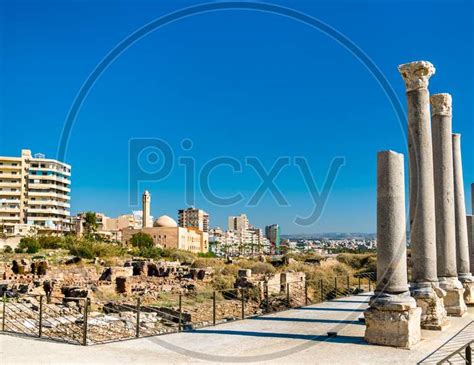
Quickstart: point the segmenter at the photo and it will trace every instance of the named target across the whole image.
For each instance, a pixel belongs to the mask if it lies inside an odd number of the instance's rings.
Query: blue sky
[[[374,78],[356,58],[339,44],[316,29],[281,16],[245,10],[226,10],[185,18],[155,31],[126,50],[101,76],[90,92],[78,114],[66,153],[66,161],[73,166],[72,211],[96,210],[111,216],[129,212],[128,145],[132,138],[159,138],[168,142],[177,156],[194,156],[198,169],[213,157],[230,156],[244,163],[245,156],[257,156],[268,170],[279,156],[304,156],[308,161],[317,182],[321,187],[333,157],[343,156],[346,160],[335,181],[323,213],[314,225],[302,227],[294,223],[295,216],[308,216],[314,206],[301,175],[295,165],[284,168],[275,181],[290,205],[282,208],[269,193],[256,207],[246,205],[261,181],[251,166],[244,166],[240,174],[222,166],[211,175],[211,186],[218,195],[229,196],[239,192],[246,198],[235,206],[220,207],[207,201],[197,189],[195,204],[211,213],[212,226],[226,226],[226,216],[246,212],[254,226],[281,223],[283,233],[343,231],[375,232],[376,151],[390,149],[406,153],[406,144],[395,113],[388,99]],[[56,158],[61,133],[68,111],[80,87],[101,59],[118,43],[139,27],[172,11],[200,3],[196,1],[0,1],[0,155],[18,155],[23,147]],[[454,116],[453,129],[463,135],[464,172],[467,206],[470,213],[470,183],[474,181],[473,42],[473,1],[403,1],[399,2],[351,1],[273,1],[317,18],[344,34],[365,51],[385,75],[405,108],[404,86],[397,69],[397,64],[420,59],[430,60],[438,70],[429,83],[431,93],[448,92],[453,95]],[[143,184],[152,194],[152,214],[176,216],[176,210],[185,206],[184,168],[176,164],[167,179]],[[193,141],[192,150],[182,151],[181,141],[187,138]]]

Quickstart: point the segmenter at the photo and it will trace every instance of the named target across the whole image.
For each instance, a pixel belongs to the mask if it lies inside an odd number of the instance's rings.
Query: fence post
[[[141,302],[140,298],[137,298],[136,313],[136,338],[139,338],[140,336],[140,312]]]
[[[3,296],[3,308],[2,325],[2,330],[4,333],[5,329],[6,312],[6,293],[4,293]]]
[[[290,285],[288,282],[286,285],[286,293],[287,307],[291,307],[290,290]]]
[[[40,295],[39,308],[39,321],[38,319],[39,325],[39,330],[38,337],[41,338],[42,336],[42,331],[43,313],[43,295]]]
[[[347,294],[345,295],[349,295],[350,291],[350,279],[348,274],[347,277]]]
[[[335,289],[335,298],[337,298],[337,293],[338,295],[337,289],[338,291],[337,286],[337,275],[335,278],[335,285],[334,283]]]
[[[361,278],[359,274],[358,281],[358,287],[360,293],[361,290]]]
[[[266,281],[264,284],[264,291],[266,306],[266,313],[269,313],[269,297],[268,284]]]
[[[182,295],[180,292],[179,297],[179,304],[178,302],[179,308],[179,315],[178,330],[179,332],[182,331]]]
[[[241,318],[244,319],[245,319],[245,301],[244,294],[244,290],[242,287],[241,292]]]
[[[371,280],[370,275],[369,273],[368,279],[369,293],[371,290]]]
[[[324,302],[324,298],[323,285],[323,279],[320,279],[320,296],[321,302]]]
[[[85,298],[84,300],[83,321],[83,334],[82,345],[85,346],[87,345],[87,341],[88,321],[88,316],[89,304],[90,300],[89,298]]]
[[[305,298],[305,306],[309,305],[308,304],[308,285],[306,281],[305,282],[304,292]]]
[[[213,294],[213,324],[215,327],[216,323],[216,291],[214,291]]]
[[[472,365],[472,349],[470,344],[468,344],[465,350],[465,353],[466,365]]]

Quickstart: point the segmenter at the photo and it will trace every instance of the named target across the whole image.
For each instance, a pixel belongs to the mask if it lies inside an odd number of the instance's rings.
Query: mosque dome
[[[171,228],[176,227],[178,226],[176,221],[170,217],[166,215],[163,215],[156,219],[153,225],[155,227],[162,227]]]

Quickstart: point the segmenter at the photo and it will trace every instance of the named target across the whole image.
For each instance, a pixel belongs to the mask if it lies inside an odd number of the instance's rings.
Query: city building
[[[42,233],[63,232],[72,230],[70,216],[70,186],[71,166],[59,161],[45,158],[45,156],[40,154],[32,155],[30,150],[22,150],[20,157],[12,157],[0,156],[0,231],[7,234],[13,234],[34,229]]]
[[[134,234],[141,232],[145,233],[151,236],[155,245],[161,248],[174,248],[188,251],[196,253],[205,253],[209,251],[209,233],[203,229],[208,229],[208,214],[202,211],[191,208],[183,211],[182,218],[182,224],[188,227],[179,226],[175,220],[166,215],[161,216],[154,222],[152,226],[146,226],[146,224],[142,224],[142,228],[128,228],[122,229],[122,243],[130,244]],[[149,211],[151,198],[149,193],[145,191],[142,201],[143,205],[143,212]],[[143,220],[146,220],[147,215],[143,213]],[[188,217],[187,213],[192,209]]]
[[[281,236],[280,227],[278,224],[274,224],[265,227],[265,235],[266,237],[274,248],[276,253],[279,253],[280,249],[281,241]]]
[[[191,207],[187,209],[182,209],[178,210],[178,223],[180,227],[189,228],[196,228],[204,232],[209,232],[209,215],[205,211],[195,208]]]
[[[224,231],[219,228],[211,229],[209,237],[210,245],[212,252],[221,255],[235,256],[240,255],[249,256],[270,253],[270,244],[268,239],[263,234],[261,229],[252,226],[245,214],[241,214],[238,216],[232,216],[228,217],[228,230]]]
[[[131,244],[131,239],[133,235],[139,232],[145,233],[151,236],[156,246],[162,248],[174,248],[188,251],[196,253],[204,253],[209,251],[209,238],[208,233],[195,228],[189,228],[179,227],[175,220],[166,215],[163,215],[154,222],[153,227],[149,227],[138,229],[124,229],[122,232],[122,241],[127,244]]]

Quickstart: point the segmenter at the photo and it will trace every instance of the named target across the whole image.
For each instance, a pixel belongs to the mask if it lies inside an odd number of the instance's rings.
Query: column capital
[[[402,76],[404,80],[407,92],[419,89],[427,89],[428,87],[430,77],[436,72],[435,67],[430,62],[426,61],[415,61],[409,63],[403,64],[398,66],[398,69]]]
[[[431,95],[430,99],[432,110],[432,115],[438,115],[451,116],[452,114],[452,96],[448,93],[439,93],[441,94],[437,94]]]

